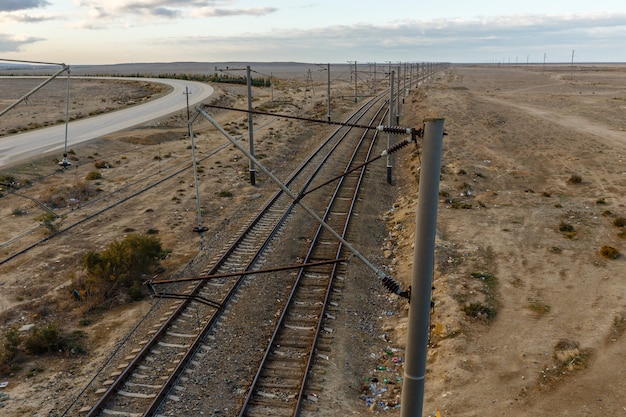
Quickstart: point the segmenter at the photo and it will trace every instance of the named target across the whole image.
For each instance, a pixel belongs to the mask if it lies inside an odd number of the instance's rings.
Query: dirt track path
[[[549,121],[571,130],[582,132],[602,138],[612,146],[626,146],[626,131],[616,130],[578,115],[567,114],[554,110],[548,110],[518,103],[513,103],[509,100],[490,97],[483,95],[481,98],[485,99],[497,104],[513,107],[526,113],[534,117]]]

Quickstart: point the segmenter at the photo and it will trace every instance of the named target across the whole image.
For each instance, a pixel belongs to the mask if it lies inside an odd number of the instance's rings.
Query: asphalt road
[[[197,82],[171,79],[161,79],[133,78],[133,80],[163,83],[172,86],[173,90],[167,95],[140,105],[121,110],[71,122],[68,126],[68,147],[147,122],[186,108],[187,103],[185,93],[185,86],[190,90],[189,101],[190,108],[208,97],[215,91],[209,85]],[[60,150],[59,159],[63,158],[62,153],[65,143],[65,124],[55,126],[0,138],[0,167],[51,151]]]

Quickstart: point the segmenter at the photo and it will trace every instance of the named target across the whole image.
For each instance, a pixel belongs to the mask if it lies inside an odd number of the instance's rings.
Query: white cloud
[[[37,42],[45,40],[46,39],[34,37],[16,36],[4,34],[0,33],[0,52],[15,52],[20,51],[23,46]]]

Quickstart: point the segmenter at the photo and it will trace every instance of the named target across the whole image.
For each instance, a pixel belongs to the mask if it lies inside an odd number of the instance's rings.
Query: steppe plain
[[[624,254],[612,260],[601,255],[603,245],[624,251],[624,227],[614,224],[626,215],[626,65],[588,65],[571,66],[451,66],[403,98],[401,125],[418,128],[426,117],[444,117],[446,132],[442,165],[430,343],[424,415],[439,411],[442,416],[626,415],[623,385],[626,379],[626,297]],[[79,326],[83,309],[71,295],[71,278],[81,274],[81,258],[86,250],[98,250],[127,233],[154,230],[172,255],[163,262],[163,277],[193,272],[238,229],[255,204],[262,201],[276,188],[262,177],[257,188],[247,185],[245,160],[231,147],[203,162],[204,173],[200,178],[204,211],[211,229],[201,248],[198,236],[190,231],[197,222],[192,174],[187,171],[171,184],[139,196],[71,233],[62,233],[0,266],[0,310],[3,334],[10,326],[58,321],[89,334],[87,355],[27,358],[0,378],[8,383],[0,403],[2,415],[60,415],[153,302],[150,298],[90,316],[91,325]],[[342,302],[323,392],[312,415],[401,415],[394,406],[399,394],[408,304],[385,293],[367,270],[354,261]],[[56,154],[1,169],[0,174],[34,182],[17,192],[28,198],[3,194],[0,207],[0,262],[47,234],[35,219],[43,211],[30,197],[40,201],[68,184],[80,182],[99,159],[112,162],[99,185],[109,200],[136,181],[163,176],[172,166],[190,161],[184,111],[163,119],[73,148],[74,166],[67,172],[55,172]],[[351,233],[354,242],[407,286],[411,278],[419,157],[408,150],[396,159],[395,186],[377,185],[378,198],[368,200],[366,214]],[[307,65],[285,66],[274,90],[255,89],[255,108],[275,99],[277,111],[325,119],[324,75],[310,79]],[[269,167],[285,174],[310,147],[311,130],[327,129],[270,117],[258,119],[258,150]],[[129,105],[149,95],[166,93],[159,87],[109,81],[97,95],[94,81],[75,84],[73,111]],[[1,119],[1,129],[14,129],[31,123],[24,118],[56,121],[64,109],[62,83],[30,104],[43,106],[34,113],[24,106]],[[219,85],[212,101],[245,109],[245,88]],[[207,124],[197,125],[201,157],[225,141]],[[70,207],[59,208],[59,229],[98,207],[96,203],[74,210]],[[244,114],[221,111],[215,117],[235,132],[245,134]],[[336,81],[332,96],[350,96],[349,70]],[[336,119],[353,104],[337,97],[332,101]],[[2,103],[9,99],[2,79]],[[230,191],[234,197],[220,197],[220,191]],[[477,312],[468,306],[485,306]]]

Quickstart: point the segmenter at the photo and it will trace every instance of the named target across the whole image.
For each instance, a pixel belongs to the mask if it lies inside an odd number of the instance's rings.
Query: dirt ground
[[[446,133],[442,165],[430,344],[423,415],[439,412],[441,416],[626,415],[622,386],[626,376],[624,254],[613,260],[600,255],[603,245],[624,251],[624,228],[613,223],[626,215],[626,66],[589,66],[570,68],[453,66],[405,98],[400,124],[417,128],[425,117],[444,117]],[[63,410],[150,305],[149,299],[90,317],[91,325],[79,327],[83,307],[71,297],[71,278],[80,273],[80,259],[86,250],[98,250],[126,233],[156,231],[166,248],[177,248],[163,264],[163,277],[192,271],[201,242],[190,230],[197,222],[193,175],[184,171],[166,184],[100,216],[96,221],[72,230],[0,265],[0,310],[3,329],[61,319],[88,333],[90,352],[84,357],[26,358],[0,377],[9,384],[0,390],[3,415],[48,415]],[[56,155],[0,170],[0,174],[35,183],[19,192],[37,200],[10,195],[1,198],[0,262],[50,233],[35,219],[45,211],[36,202],[66,194],[92,171],[101,171],[100,193],[114,192],[94,204],[59,209],[58,228],[90,213],[119,194],[132,193],[137,182],[164,177],[189,160],[189,140],[185,138],[186,115],[180,114],[73,149],[74,165],[67,173],[53,173]],[[344,314],[359,322],[359,341],[354,339],[357,330],[337,323],[333,354],[337,367],[326,376],[329,387],[341,387],[329,402],[340,415],[401,415],[394,405],[401,384],[407,305],[391,296],[375,293],[374,300],[351,306],[347,297]],[[201,175],[203,213],[211,220],[203,248],[222,244],[256,202],[275,189],[261,178],[258,188],[249,186],[245,180],[246,162],[231,148],[211,157],[210,153],[225,141],[205,123],[198,126]],[[407,287],[411,276],[419,158],[407,151],[396,159],[396,200],[389,197],[368,204],[385,226],[366,229],[378,235],[353,238],[379,242],[375,258],[387,265],[393,275]],[[290,160],[276,154],[295,155],[307,128],[278,118],[258,118],[258,151],[270,167],[287,170]],[[274,110],[325,118],[325,97],[306,93],[302,80],[273,91],[283,100]],[[245,90],[223,87],[214,100],[245,109]],[[235,133],[245,134],[245,115],[218,113],[217,119]],[[259,91],[255,106],[270,98],[270,91]],[[95,161],[108,161],[111,168],[95,169]],[[347,108],[348,102],[337,100],[332,108]],[[219,192],[236,190],[230,198]]]
[[[624,256],[611,260],[599,254],[605,244],[624,251],[624,229],[613,224],[625,215],[626,192],[626,67],[588,67],[573,68],[497,68],[476,67],[452,68],[442,79],[421,91],[405,114],[444,117],[446,133],[441,178],[434,299],[435,303],[426,387],[425,413],[440,410],[442,416],[626,415],[626,405],[621,386],[626,377],[626,342],[622,336],[626,317]],[[402,225],[402,230],[412,230],[415,202],[413,175],[406,175],[390,223]],[[397,233],[391,228],[400,276],[410,276],[412,234]],[[493,307],[495,318],[489,319],[488,311],[473,319],[461,309],[473,303]],[[405,167],[414,174],[415,162],[405,161]],[[405,336],[401,325],[395,338],[401,340]],[[573,232],[562,231],[562,224],[572,225]]]

